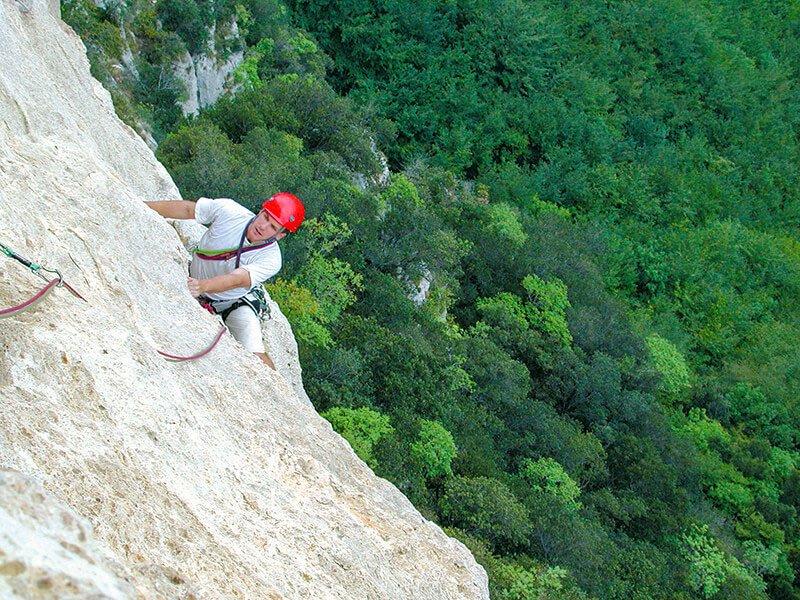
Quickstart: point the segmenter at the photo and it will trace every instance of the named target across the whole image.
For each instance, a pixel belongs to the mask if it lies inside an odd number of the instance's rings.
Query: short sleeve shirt
[[[199,243],[198,251],[218,252],[237,249],[245,228],[255,214],[231,199],[223,198],[218,199],[201,198],[196,202],[195,218],[199,223],[209,226]],[[279,272],[282,264],[281,254],[277,241],[262,249],[240,254],[240,266],[249,272],[251,280],[251,288],[237,288],[220,292],[204,294],[209,298],[216,301],[233,300],[243,296],[251,289],[262,283]],[[225,261],[205,260],[195,255],[192,260],[189,274],[196,279],[206,279],[231,273],[235,268],[235,257]],[[244,248],[254,245],[245,239]]]

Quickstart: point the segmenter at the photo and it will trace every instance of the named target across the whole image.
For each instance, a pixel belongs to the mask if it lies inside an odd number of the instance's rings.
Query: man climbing
[[[212,312],[220,315],[234,338],[274,370],[274,364],[266,353],[261,330],[261,319],[267,307],[262,284],[280,270],[282,263],[281,254],[277,242],[289,233],[296,232],[304,220],[305,212],[304,205],[298,197],[288,192],[279,192],[265,201],[257,215],[229,198],[215,199],[201,198],[196,201],[171,200],[145,202],[162,217],[178,219],[194,219],[208,227],[193,255],[187,286],[190,292],[205,307]]]

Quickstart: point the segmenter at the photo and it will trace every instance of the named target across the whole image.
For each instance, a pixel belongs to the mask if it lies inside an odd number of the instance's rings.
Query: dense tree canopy
[[[800,567],[800,458],[799,454],[800,314],[800,5],[769,0],[619,2],[535,0],[343,1],[314,0],[223,2],[162,1],[149,11],[121,16],[135,25],[144,63],[137,98],[148,99],[164,138],[158,153],[186,197],[228,195],[251,207],[280,188],[301,194],[312,219],[285,243],[285,269],[267,288],[295,326],[308,393],[316,406],[373,469],[396,484],[422,512],[467,544],[488,571],[493,598],[516,598],[800,598],[794,574]],[[233,16],[241,23],[246,57],[237,74],[241,88],[195,118],[177,123],[175,90],[161,66],[178,51],[204,44],[208,24]],[[101,56],[118,57],[122,47],[112,26],[120,16],[75,0],[64,9],[94,52],[93,68],[102,75]],[[383,175],[376,146],[387,153],[392,172]]]

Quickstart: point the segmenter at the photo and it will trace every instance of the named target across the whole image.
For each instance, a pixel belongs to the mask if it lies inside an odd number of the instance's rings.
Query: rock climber
[[[262,336],[261,320],[269,310],[262,286],[263,282],[277,274],[283,262],[277,242],[289,233],[295,233],[304,220],[305,209],[301,200],[293,194],[280,191],[264,201],[260,211],[256,214],[229,198],[200,198],[196,202],[182,200],[148,201],[147,205],[163,217],[177,219],[193,219],[209,227],[202,237],[191,261],[187,286],[191,294],[210,312],[220,315],[233,337],[274,370],[274,363],[267,354]]]

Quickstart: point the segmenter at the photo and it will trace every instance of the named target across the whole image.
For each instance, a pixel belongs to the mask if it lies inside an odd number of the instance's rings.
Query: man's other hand
[[[187,286],[189,290],[191,295],[196,298],[202,294],[203,292],[202,286],[203,280],[196,279],[191,277],[189,277],[187,281]]]

